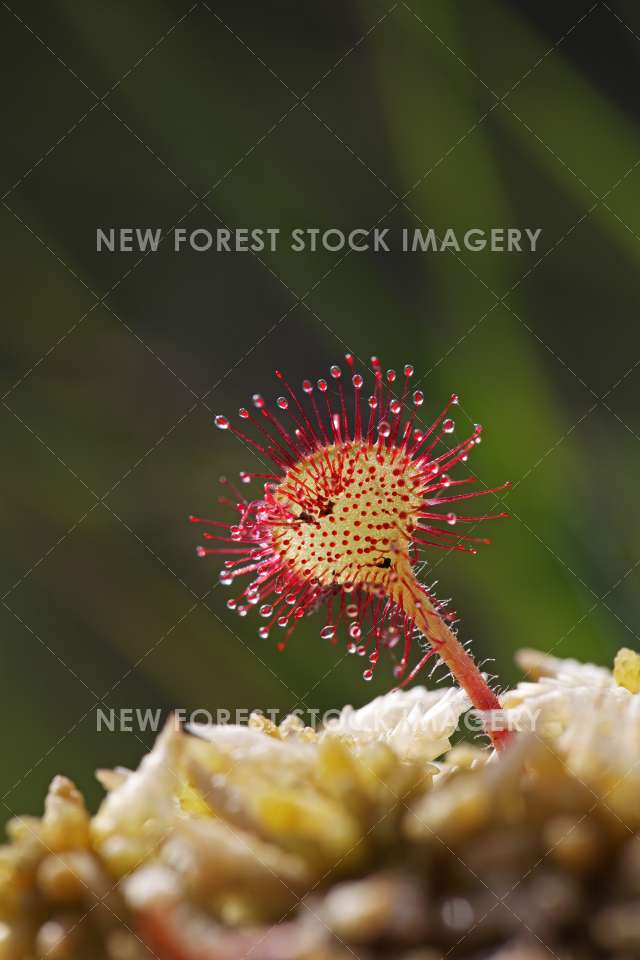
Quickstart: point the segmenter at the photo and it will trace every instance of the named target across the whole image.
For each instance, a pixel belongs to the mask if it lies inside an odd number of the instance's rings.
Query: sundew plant
[[[231,431],[264,460],[272,461],[266,472],[241,472],[242,483],[261,482],[262,496],[252,500],[224,478],[229,494],[219,499],[237,514],[231,522],[192,516],[191,521],[207,527],[197,554],[225,556],[220,582],[229,587],[242,578],[244,587],[226,605],[243,617],[255,606],[265,622],[257,631],[263,640],[277,632],[277,650],[283,651],[300,618],[322,611],[321,639],[336,645],[343,638],[349,652],[368,658],[364,679],[370,680],[384,650],[395,660],[393,672],[399,687],[410,683],[433,656],[440,657],[480,711],[499,709],[500,703],[455,631],[457,617],[417,575],[428,549],[474,553],[490,540],[460,531],[463,527],[506,516],[465,512],[466,502],[509,486],[470,490],[474,476],[453,477],[451,471],[466,460],[481,438],[482,428],[478,423],[464,440],[452,441],[457,394],[452,394],[438,416],[426,427],[417,417],[424,402],[423,391],[411,388],[414,366],[405,364],[402,378],[392,368],[384,373],[378,357],[371,358],[372,392],[367,394],[363,375],[355,370],[354,356],[347,354],[348,390],[340,366],[331,366],[329,380],[303,381],[300,396],[279,371],[275,371],[284,391],[272,410],[261,394],[253,394],[253,410],[240,408],[241,430],[222,414],[215,416],[216,427]],[[496,746],[506,739],[503,731],[491,733]]]

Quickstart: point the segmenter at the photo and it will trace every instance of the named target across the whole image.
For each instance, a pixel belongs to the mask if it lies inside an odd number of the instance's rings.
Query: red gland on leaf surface
[[[259,393],[253,396],[254,411],[241,407],[239,416],[256,435],[256,439],[219,414],[214,422],[221,430],[229,429],[263,461],[271,460],[277,471],[241,473],[241,481],[263,480],[262,498],[250,500],[223,477],[231,495],[220,498],[238,514],[231,523],[194,517],[190,520],[218,529],[203,535],[218,546],[199,546],[198,554],[227,554],[220,581],[228,586],[247,574],[252,578],[239,595],[229,600],[227,606],[243,616],[254,606],[265,622],[258,631],[263,639],[278,631],[277,649],[283,650],[299,619],[322,608],[326,619],[319,635],[335,645],[343,635],[349,651],[369,658],[363,678],[370,679],[383,648],[396,648],[394,675],[403,685],[411,681],[434,652],[440,655],[480,709],[491,709],[500,705],[450,627],[457,618],[416,578],[416,568],[428,548],[473,552],[488,539],[459,532],[461,525],[503,517],[507,514],[479,515],[458,512],[466,500],[507,487],[468,491],[475,477],[452,478],[450,473],[480,441],[482,429],[478,424],[464,440],[454,440],[455,423],[450,412],[459,402],[454,393],[434,421],[424,426],[419,415],[425,399],[422,389],[409,390],[414,367],[407,364],[400,379],[394,370],[383,372],[379,359],[372,357],[373,392],[365,398],[363,375],[354,371],[354,357],[347,355],[351,384],[346,392],[340,367],[331,366],[329,380],[303,381],[300,397],[279,371],[275,371],[287,395],[278,397],[272,411]],[[410,663],[417,632],[426,638],[413,667]]]

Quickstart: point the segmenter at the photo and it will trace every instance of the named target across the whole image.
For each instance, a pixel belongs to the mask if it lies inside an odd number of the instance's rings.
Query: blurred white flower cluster
[[[519,731],[503,753],[455,737],[470,705],[464,692],[456,688],[395,690],[358,709],[349,706],[318,732],[293,715],[278,725],[256,713],[246,725],[195,724],[185,729],[170,720],[135,772],[122,768],[97,771],[107,795],[93,818],[72,782],[58,776],[52,785],[42,818],[20,817],[8,824],[10,843],[0,850],[0,959],[119,960],[230,958],[254,952],[257,960],[317,956],[343,960],[342,943],[386,937],[399,958],[404,941],[454,946],[458,933],[424,925],[434,899],[417,891],[432,889],[434,870],[445,918],[465,894],[465,916],[485,915],[486,883],[459,876],[461,860],[476,862],[476,879],[490,863],[503,872],[499,884],[515,889],[549,857],[560,872],[554,881],[572,887],[556,935],[565,929],[569,905],[588,895],[591,872],[624,850],[638,868],[618,866],[620,889],[640,890],[640,655],[621,649],[611,670],[526,650],[518,657],[529,678],[501,696],[501,711],[485,719]],[[627,949],[616,925],[601,910],[592,937],[597,952],[603,944]],[[523,910],[531,914],[537,893],[534,881],[522,887]],[[299,905],[323,893],[312,924]],[[546,893],[537,907],[547,922]]]

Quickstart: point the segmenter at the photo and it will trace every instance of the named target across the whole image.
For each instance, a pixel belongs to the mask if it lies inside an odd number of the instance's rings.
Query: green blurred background
[[[432,566],[441,594],[452,594],[478,657],[492,657],[503,684],[515,681],[514,651],[524,645],[608,663],[619,645],[637,646],[639,361],[640,165],[640,10],[635,3],[398,2],[275,3],[27,0],[1,7],[4,112],[3,182],[2,521],[2,818],[15,811],[37,812],[51,775],[65,771],[97,802],[94,767],[136,763],[151,735],[97,732],[96,707],[330,707],[363,702],[390,686],[391,674],[382,661],[373,684],[362,683],[362,662],[318,640],[319,618],[302,623],[284,656],[257,637],[258,617],[239,619],[227,611],[214,560],[198,561],[188,513],[215,514],[218,476],[252,468],[250,457],[234,439],[211,428],[212,413],[233,413],[256,389],[275,398],[274,366],[283,367],[294,382],[323,375],[347,348],[364,361],[374,352],[390,367],[412,361],[426,393],[425,416],[435,413],[452,389],[461,393],[460,428],[480,419],[487,432],[470,465],[483,483],[515,482],[504,500],[513,518],[491,530],[495,543],[478,557],[437,554]],[[152,255],[96,253],[95,234],[99,226],[175,226],[227,226],[415,227],[542,227],[538,253],[295,254],[284,243],[275,254],[173,253],[168,242]]]

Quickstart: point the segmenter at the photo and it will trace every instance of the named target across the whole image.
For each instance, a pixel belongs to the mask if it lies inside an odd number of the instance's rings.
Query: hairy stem
[[[428,597],[409,570],[405,576],[399,575],[394,592],[399,603],[414,618],[415,626],[423,635],[437,655],[445,662],[454,678],[466,692],[474,707],[479,711],[501,710],[500,702],[492,690],[472,657],[450,628],[436,611]],[[496,749],[503,749],[511,737],[510,731],[490,729],[486,731]]]

